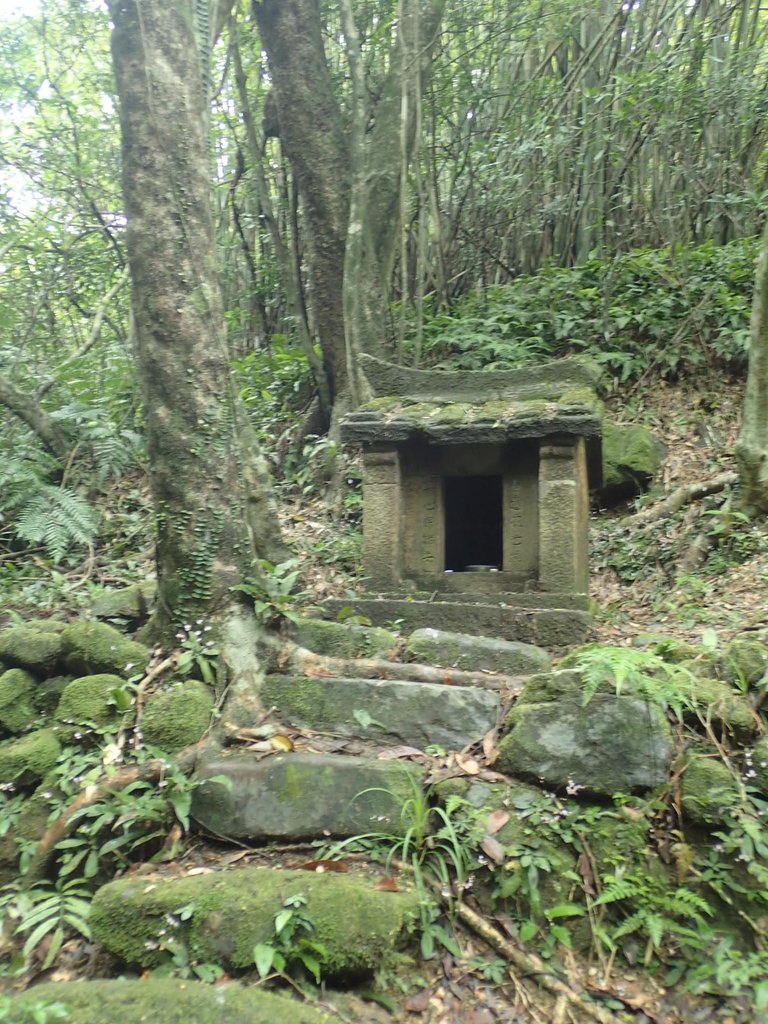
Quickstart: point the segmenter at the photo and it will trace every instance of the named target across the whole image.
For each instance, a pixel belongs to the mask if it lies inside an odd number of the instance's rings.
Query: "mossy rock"
[[[68,625],[61,634],[67,670],[74,675],[81,676],[102,673],[110,673],[120,675],[126,678],[143,670],[148,662],[151,653],[144,645],[129,639],[107,623],[85,621]]]
[[[32,697],[36,712],[48,715],[54,715],[62,694],[67,685],[73,681],[73,676],[55,676],[44,680],[36,685]]]
[[[753,686],[759,682],[768,671],[768,646],[761,642],[752,638],[736,637],[726,648],[722,656],[721,675],[726,681],[739,685]]]
[[[220,964],[229,971],[253,969],[253,945],[270,942],[274,935],[274,916],[282,909],[287,898],[301,895],[306,901],[303,911],[313,925],[312,938],[327,950],[321,969],[325,977],[372,975],[404,939],[418,915],[419,897],[414,893],[376,891],[373,879],[257,867],[174,879],[146,876],[113,881],[97,891],[93,900],[90,921],[95,938],[122,961],[133,966],[153,968],[163,960],[156,939],[168,929],[168,915],[174,916],[181,906],[192,908],[187,920],[179,921],[175,935],[184,941],[192,959]]]
[[[100,673],[80,677],[67,684],[63,690],[55,714],[58,721],[68,724],[83,725],[106,725],[118,721],[120,715],[112,699],[113,691],[124,686],[124,680],[119,676],[106,673]]]
[[[35,619],[26,620],[23,624],[25,627],[35,629],[39,631],[46,632],[56,633],[60,634],[68,626],[67,622],[59,619],[49,618],[33,618]]]
[[[735,691],[728,683],[694,674],[696,670],[701,671],[701,666],[696,662],[692,664],[682,663],[689,671],[677,680],[678,687],[693,705],[693,710],[685,710],[684,715],[686,721],[695,727],[700,726],[706,727],[708,723],[744,742],[754,735],[759,726],[748,699]]]
[[[580,673],[572,669],[560,669],[555,671],[536,674],[530,677],[521,690],[517,698],[516,705],[534,704],[555,702],[565,699],[576,700],[580,699],[584,691],[584,684]],[[615,686],[607,681],[598,687],[598,692],[611,693],[615,692]]]
[[[26,669],[42,677],[54,671],[62,652],[62,642],[61,635],[53,631],[48,631],[28,624],[13,627],[0,633],[0,659],[6,665]]]
[[[758,789],[763,795],[768,797],[768,736],[763,736],[754,744],[749,757],[751,769],[755,774],[748,781]]]
[[[298,644],[318,654],[342,658],[380,657],[392,651],[397,647],[398,639],[394,633],[383,628],[309,618],[301,620],[294,626],[293,635]]]
[[[740,802],[739,786],[728,767],[716,756],[711,757],[694,754],[689,759],[682,774],[680,783],[682,808],[687,818],[694,823],[710,826],[722,824],[727,817],[729,811]]]
[[[141,728],[145,742],[158,747],[168,753],[173,753],[200,740],[210,724],[214,706],[214,698],[209,688],[198,681],[192,680],[177,683],[167,689],[151,695],[147,701],[141,721]]]
[[[108,618],[123,619],[134,621],[145,618],[155,601],[157,586],[155,582],[145,582],[112,590],[105,590],[94,599],[91,608],[92,614],[99,618]]]
[[[609,498],[624,498],[645,490],[658,469],[661,461],[662,448],[650,430],[638,424],[619,425],[604,419],[602,440],[603,480],[601,496]]]
[[[39,985],[11,999],[11,1015],[13,1020],[32,1020],[32,1009],[39,1004],[60,1004],[68,1010],[65,1021],[71,1024],[107,1024],[112,1021],[121,1024],[268,1024],[333,1024],[334,1018],[324,1012],[287,997],[232,983],[214,986],[195,981],[187,981],[171,978],[151,978],[144,980],[110,980],[84,981]]]
[[[54,730],[49,727],[28,734],[22,737],[0,743],[0,779],[22,786],[27,786],[41,781],[56,763],[61,751],[61,746]]]
[[[33,695],[36,685],[36,680],[31,674],[20,668],[13,668],[3,673],[0,677],[0,724],[7,731],[13,733],[23,732],[35,720],[36,714],[33,704]]]

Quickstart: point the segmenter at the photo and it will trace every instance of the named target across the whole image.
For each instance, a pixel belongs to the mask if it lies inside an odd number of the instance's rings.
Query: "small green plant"
[[[55,960],[67,935],[75,933],[87,939],[91,937],[89,921],[91,892],[80,879],[59,878],[55,883],[43,882],[26,891],[20,890],[18,884],[6,888],[0,900],[0,906],[11,921],[15,922],[13,934],[23,939],[22,955],[28,960],[43,943],[47,944],[41,968],[46,971]]]
[[[273,974],[285,975],[299,969],[311,975],[316,984],[320,983],[323,964],[327,957],[327,952],[324,946],[313,938],[314,926],[305,909],[307,900],[305,896],[297,894],[286,898],[281,909],[274,915],[273,936],[270,941],[255,945],[253,951],[254,963],[262,980]]]
[[[162,963],[153,969],[152,974],[159,977],[177,977],[185,980],[192,978],[211,984],[224,975],[224,970],[220,965],[209,962],[200,962],[191,956],[185,938],[177,932],[182,922],[189,921],[194,912],[194,904],[190,903],[178,908],[165,916],[163,928],[155,941],[149,944],[151,949],[157,951],[162,957]]]
[[[20,1006],[14,1004],[11,996],[0,996],[0,1024],[50,1024],[54,1021],[68,1019],[69,1013],[66,1006],[60,1002],[51,1002],[40,1000]]]
[[[213,627],[200,620],[194,625],[186,624],[175,636],[180,642],[180,649],[176,656],[176,672],[183,677],[195,676],[210,686],[214,686],[216,682],[216,668],[220,650],[212,635]]]
[[[233,592],[240,592],[253,599],[255,615],[266,625],[274,625],[283,620],[296,623],[299,617],[294,607],[298,595],[293,593],[300,574],[298,567],[300,563],[297,559],[291,559],[281,563],[275,564],[261,558],[258,562],[258,576],[232,588]]]

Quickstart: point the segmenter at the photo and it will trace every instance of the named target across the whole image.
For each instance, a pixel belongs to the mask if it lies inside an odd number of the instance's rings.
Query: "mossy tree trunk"
[[[757,266],[751,324],[748,376],[742,415],[742,425],[736,449],[740,488],[740,505],[751,515],[768,513],[768,224],[766,224]]]
[[[236,395],[230,375],[212,219],[207,103],[195,28],[194,0],[107,0],[113,24],[112,51],[120,105],[124,194],[138,370],[142,385],[147,431],[150,481],[156,516],[159,605],[154,625],[161,633],[192,617],[219,615],[234,604],[232,588],[252,574],[256,557],[280,560],[282,548],[268,473]]]

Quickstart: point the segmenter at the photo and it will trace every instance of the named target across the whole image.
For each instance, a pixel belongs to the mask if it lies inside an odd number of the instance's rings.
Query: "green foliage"
[[[72,545],[89,545],[94,539],[98,524],[98,515],[92,506],[77,494],[63,487],[56,487],[45,480],[43,465],[11,457],[4,460],[0,473],[0,522],[9,523],[17,536],[28,543],[44,545],[50,557],[60,562]]]
[[[660,952],[663,943],[671,939],[697,941],[706,919],[714,913],[705,899],[685,886],[674,888],[649,874],[628,873],[623,875],[605,875],[603,891],[592,903],[593,910],[608,905],[619,905],[625,909],[625,917],[618,926],[607,928],[602,924],[593,926],[593,933],[598,940],[607,944],[611,951],[615,949],[619,940],[630,935],[637,935],[646,942],[644,961],[648,966],[654,954]]]
[[[209,686],[215,686],[217,663],[220,651],[215,640],[209,635],[214,628],[200,620],[196,624],[196,629],[192,625],[186,626],[175,635],[180,642],[180,649],[176,656],[176,673],[184,677],[191,676],[199,678]]]
[[[323,963],[327,956],[327,951],[323,945],[311,937],[314,930],[314,925],[304,909],[308,900],[302,894],[287,897],[281,909],[274,916],[273,928],[274,934],[269,942],[257,944],[253,950],[254,962],[260,977],[264,979],[272,974],[285,975],[299,969],[311,975],[316,984],[320,983]]]
[[[7,887],[0,899],[0,906],[11,921],[15,922],[14,934],[24,939],[22,951],[25,958],[29,959],[44,942],[47,946],[42,965],[43,970],[48,969],[55,961],[67,936],[73,932],[89,940],[91,936],[88,920],[90,909],[90,892],[80,879],[60,878],[55,882],[42,882],[26,891],[18,891],[18,887]]]
[[[161,977],[177,977],[183,979],[195,978],[206,983],[213,983],[225,973],[220,965],[209,962],[200,962],[191,956],[186,941],[177,932],[181,923],[190,919],[194,911],[194,904],[187,904],[166,915],[165,926],[151,946],[163,955],[163,962],[152,971],[153,975]]]
[[[264,558],[257,561],[258,576],[232,588],[233,592],[242,593],[252,598],[257,618],[267,625],[273,625],[283,620],[294,622],[298,621],[298,614],[294,606],[299,595],[294,593],[300,574],[298,559],[291,559],[275,565]]]
[[[67,1008],[63,1003],[57,1001],[51,1002],[40,1000],[22,1007],[14,1006],[12,997],[0,995],[0,1023],[5,1024],[49,1024],[56,1020],[65,1020],[70,1018]]]
[[[423,357],[430,365],[453,369],[508,368],[575,353],[586,353],[604,366],[617,383],[627,384],[650,370],[663,377],[676,378],[686,372],[714,370],[741,371],[746,365],[753,270],[757,247],[755,238],[718,246],[708,243],[695,249],[638,251],[612,260],[592,259],[572,269],[547,267],[534,276],[521,277],[507,285],[488,289],[483,295],[468,298],[450,315],[440,313],[427,320],[424,327]]]
[[[570,662],[581,673],[584,683],[582,703],[585,707],[599,689],[607,684],[619,695],[624,692],[672,710],[678,719],[682,718],[683,709],[693,707],[690,695],[690,672],[679,666],[667,663],[658,655],[636,649],[611,646],[596,645],[578,650]]]

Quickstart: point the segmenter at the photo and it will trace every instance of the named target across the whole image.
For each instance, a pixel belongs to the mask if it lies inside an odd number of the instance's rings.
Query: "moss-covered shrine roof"
[[[600,371],[591,361],[576,358],[554,361],[539,366],[507,371],[445,371],[409,369],[364,356],[363,369],[375,397],[344,418],[341,424],[342,440],[362,444],[401,443],[417,438],[433,444],[501,443],[514,439],[543,437],[561,434],[600,438],[603,409],[595,391]]]

